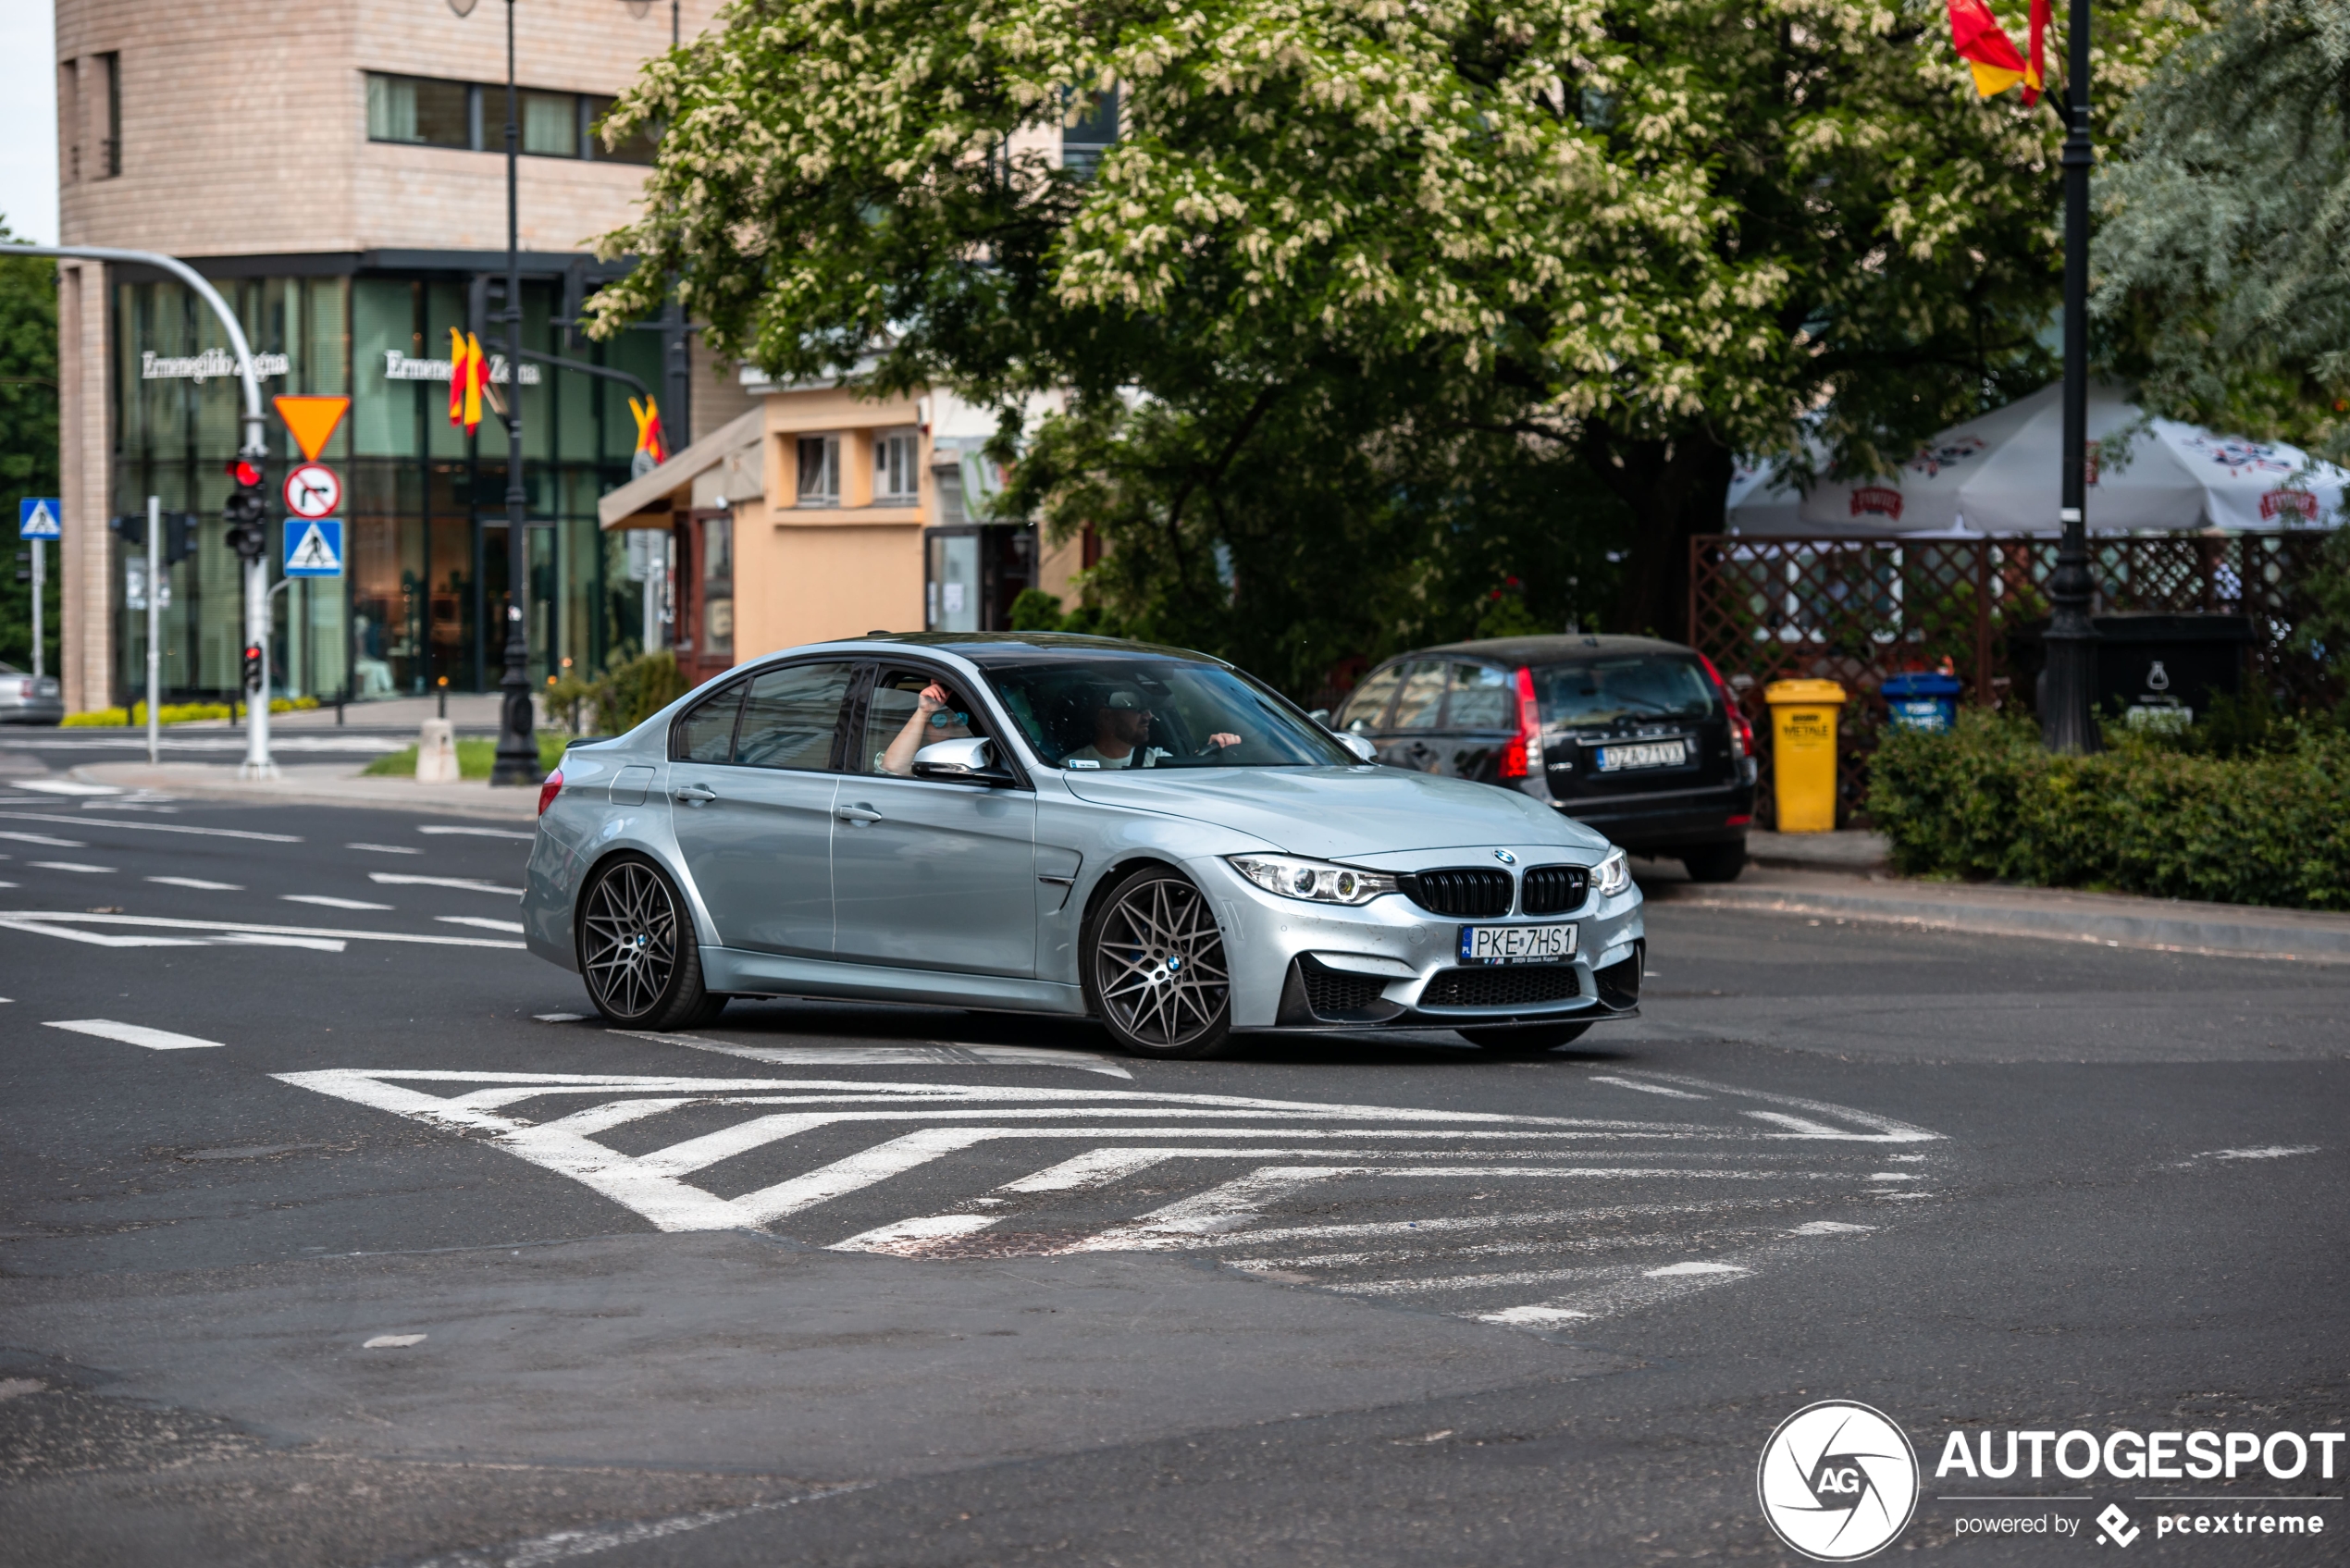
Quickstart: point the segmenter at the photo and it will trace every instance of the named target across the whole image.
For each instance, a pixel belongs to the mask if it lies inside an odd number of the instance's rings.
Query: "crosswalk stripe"
[[[44,1026],[159,1051],[224,1048],[221,1043],[141,1025],[100,1019],[64,1020],[44,1020]]]

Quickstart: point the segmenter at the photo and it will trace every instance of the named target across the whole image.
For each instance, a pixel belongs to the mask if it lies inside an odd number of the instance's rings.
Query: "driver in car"
[[[1173,755],[1170,751],[1147,745],[1153,713],[1139,695],[1131,689],[1118,689],[1106,692],[1095,709],[1095,738],[1092,744],[1066,754],[1063,767],[1081,769],[1114,769],[1148,768]],[[1201,756],[1242,744],[1241,735],[1219,731],[1207,736],[1208,744],[1194,755]]]
[[[959,710],[956,698],[943,684],[933,681],[919,693],[915,711],[876,760],[880,771],[900,776],[910,776],[915,755],[923,747],[936,742],[971,736],[967,711]]]

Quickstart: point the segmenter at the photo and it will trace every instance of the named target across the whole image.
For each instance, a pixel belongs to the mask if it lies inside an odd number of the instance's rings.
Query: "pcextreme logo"
[[[1758,1494],[1765,1519],[1787,1546],[1815,1562],[1846,1562],[1870,1557],[1892,1542],[1909,1523],[1918,1500],[1920,1466],[1913,1448],[1899,1426],[1876,1409],[1851,1401],[1824,1401],[1806,1407],[1783,1421],[1765,1443],[1758,1468]]]

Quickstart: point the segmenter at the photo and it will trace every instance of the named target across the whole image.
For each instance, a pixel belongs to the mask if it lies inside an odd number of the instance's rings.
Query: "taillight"
[[[1700,652],[1701,661],[1725,703],[1734,739],[1741,758],[1752,759],[1757,754],[1754,734],[1750,722],[1738,699],[1709,658]]]
[[[1530,668],[1521,667],[1515,673],[1518,714],[1516,734],[1504,749],[1500,761],[1500,776],[1506,779],[1527,778],[1541,765],[1541,725]]]
[[[542,784],[538,799],[538,813],[543,815],[560,793],[563,784],[563,777],[560,768],[548,775]]]

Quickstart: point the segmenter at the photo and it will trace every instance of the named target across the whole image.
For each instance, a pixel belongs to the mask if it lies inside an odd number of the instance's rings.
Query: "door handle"
[[[835,809],[835,816],[843,821],[857,824],[875,822],[884,820],[883,814],[865,806],[843,805]]]
[[[698,784],[690,784],[680,786],[674,793],[674,798],[679,801],[698,805],[718,798],[716,792]]]

